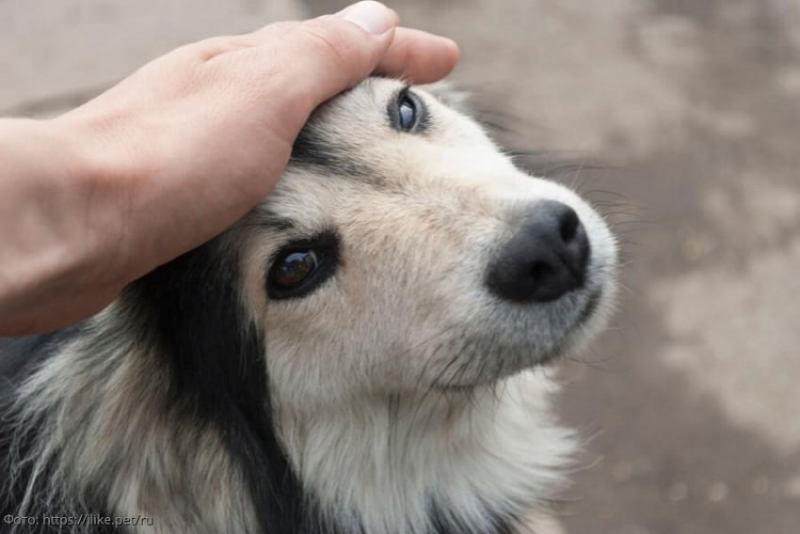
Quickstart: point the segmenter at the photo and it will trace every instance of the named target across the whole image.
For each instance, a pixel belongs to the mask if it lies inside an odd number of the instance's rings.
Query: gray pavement
[[[800,33],[800,3],[796,0],[614,0],[574,2],[542,0],[399,0],[393,3],[407,24],[451,35],[461,43],[463,56],[454,77],[509,127],[500,137],[511,146],[538,150],[606,165],[573,168],[565,177],[604,210],[619,230],[626,260],[623,300],[612,329],[590,353],[564,365],[563,417],[590,438],[573,487],[554,508],[566,532],[577,534],[800,534],[800,373]],[[332,11],[345,5],[341,1],[257,0],[82,0],[0,0],[0,111],[45,116],[81,101],[159,52],[202,36],[247,30],[271,20]]]

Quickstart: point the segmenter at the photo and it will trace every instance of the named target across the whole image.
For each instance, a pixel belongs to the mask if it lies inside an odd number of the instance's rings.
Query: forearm
[[[106,209],[98,209],[98,203],[105,194],[97,173],[85,155],[78,135],[62,122],[15,119],[0,120],[0,266],[0,334],[17,334],[41,329],[34,318],[45,308],[52,310],[71,306],[77,291],[91,287],[95,291],[114,284],[101,273],[103,257],[108,257],[109,239],[98,235],[97,228],[103,228],[107,232],[115,227]]]

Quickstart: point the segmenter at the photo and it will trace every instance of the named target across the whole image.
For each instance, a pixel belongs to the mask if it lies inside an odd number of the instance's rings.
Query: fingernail
[[[356,3],[346,8],[339,13],[343,18],[357,25],[366,31],[373,34],[382,34],[389,30],[395,26],[395,18],[391,10],[379,2],[368,0]]]

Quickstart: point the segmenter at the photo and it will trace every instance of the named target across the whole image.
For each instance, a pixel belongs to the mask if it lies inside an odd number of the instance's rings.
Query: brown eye
[[[337,268],[339,256],[339,240],[335,232],[328,231],[310,238],[297,240],[289,243],[277,252],[272,261],[266,279],[266,288],[268,297],[272,300],[281,300],[304,297],[317,289],[327,280],[333,276]]]
[[[289,289],[294,288],[300,285],[314,273],[319,266],[319,262],[316,253],[312,250],[307,251],[298,251],[289,253],[275,264],[275,269],[273,272],[272,281],[275,286],[282,289]]]

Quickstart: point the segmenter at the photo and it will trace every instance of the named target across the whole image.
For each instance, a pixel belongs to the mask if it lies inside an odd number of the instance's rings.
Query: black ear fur
[[[240,278],[237,254],[215,247],[212,243],[200,247],[160,267],[128,288],[123,298],[141,324],[138,330],[153,336],[150,340],[164,359],[172,379],[172,405],[182,407],[187,417],[197,417],[215,426],[246,480],[263,532],[286,533],[298,532],[304,505],[302,493],[276,435],[273,425],[263,341],[243,310],[239,296]]]
[[[28,455],[37,428],[31,428],[29,432],[18,434],[19,429],[15,426],[16,408],[14,404],[17,386],[30,376],[41,363],[56,353],[58,349],[80,333],[80,325],[40,335],[15,338],[0,338],[0,517],[18,517],[19,509],[31,472],[31,465],[20,465],[17,460]],[[44,515],[67,515],[66,511],[55,510],[35,497],[25,515],[32,518],[40,518]],[[56,525],[46,526],[43,521],[38,521],[36,525],[27,524],[18,526],[18,532],[42,534],[59,534],[67,530]],[[97,534],[112,533],[116,531],[113,527],[98,526]],[[0,523],[0,532],[10,531],[11,526]],[[40,483],[34,490],[34,494],[45,492]]]

